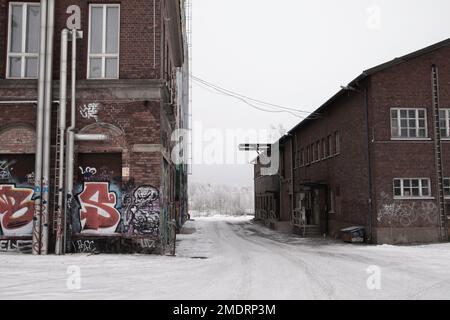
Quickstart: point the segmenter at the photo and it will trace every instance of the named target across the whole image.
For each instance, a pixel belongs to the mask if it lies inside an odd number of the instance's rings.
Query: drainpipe
[[[77,34],[77,30],[73,29],[71,32],[72,36],[72,49],[71,72],[71,125],[67,129],[67,151],[66,174],[66,201],[67,207],[64,211],[64,221],[68,221],[67,218],[67,211],[69,211],[73,200],[74,162],[74,147],[75,135],[74,131],[76,127],[76,60],[77,56],[76,52]],[[64,241],[66,241],[67,230],[66,225],[68,224],[64,223]]]
[[[105,141],[109,140],[109,136],[104,134],[75,134],[74,136],[74,140],[77,141],[97,141],[95,142],[101,141]]]
[[[66,118],[67,98],[67,80],[68,36],[69,32],[68,29],[64,29],[61,33],[61,51],[60,84],[59,128],[60,133],[59,138],[59,152],[60,156],[59,161],[59,169],[58,174],[59,180],[58,191],[57,220],[57,228],[55,250],[55,254],[60,255],[64,253],[63,236],[63,224],[65,224],[65,220],[63,219],[64,203],[64,170],[65,160],[64,156],[65,142]]]
[[[41,210],[42,206],[41,202],[42,182],[42,168],[43,138],[44,116],[45,83],[46,44],[47,16],[47,0],[41,0],[41,13],[39,63],[38,95],[36,130],[36,141],[35,164],[35,192],[34,196],[35,200],[35,209],[33,221],[33,238],[32,253],[38,256],[41,252]]]
[[[364,96],[365,116],[365,120],[366,140],[367,138],[366,145],[366,151],[368,166],[368,230],[367,241],[372,243],[373,235],[373,187],[372,166],[372,162],[370,148],[371,139],[370,137],[369,116],[369,112],[368,89],[366,84],[364,91]]]
[[[296,154],[298,146],[297,135],[295,132],[293,137],[291,134],[291,193],[290,206],[291,208],[290,219],[292,223],[292,218],[294,214],[295,206],[295,197],[294,186],[295,168],[295,164]]]
[[[41,224],[41,254],[45,255],[48,254],[49,234],[49,192],[50,170],[51,135],[52,103],[53,54],[54,23],[55,7],[55,0],[48,0],[47,15],[47,27],[46,58],[45,69],[46,67],[45,80],[45,94],[44,117],[44,136],[43,147],[42,194],[42,211],[41,215],[42,219]]]

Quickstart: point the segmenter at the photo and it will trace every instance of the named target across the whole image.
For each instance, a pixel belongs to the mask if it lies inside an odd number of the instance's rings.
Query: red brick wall
[[[336,196],[336,213],[329,214],[328,219],[329,223],[328,232],[332,237],[337,236],[340,228],[356,225],[367,226],[368,198],[368,178],[365,148],[364,113],[364,102],[362,93],[349,93],[340,98],[321,115],[319,119],[313,120],[297,130],[297,149],[306,149],[307,146],[331,135],[334,144],[334,133],[339,130],[340,140],[340,154],[313,164],[296,169],[295,192],[299,192],[300,183],[306,183],[310,182],[327,184],[329,188],[334,189]],[[321,218],[325,222],[324,211]]]
[[[162,65],[161,61],[162,57],[163,40],[161,32],[162,28],[161,0],[132,0],[121,1],[99,0],[90,2],[78,0],[56,0],[55,45],[54,52],[55,56],[54,65],[54,77],[59,79],[60,36],[62,29],[66,27],[66,21],[69,16],[66,12],[67,7],[71,5],[77,5],[81,7],[82,30],[84,34],[84,38],[80,40],[77,52],[78,58],[78,64],[77,77],[85,80],[87,73],[88,28],[89,16],[89,3],[117,3],[121,4],[120,23],[120,79],[161,79]],[[9,0],[0,0],[0,79],[5,78],[6,68],[6,54]],[[168,43],[170,35],[166,34],[164,45]],[[36,0],[28,0],[28,2],[40,2]],[[155,2],[155,12],[153,6]]]
[[[405,209],[407,213],[401,214],[404,219],[379,219],[378,228],[409,228],[409,233],[399,231],[397,236],[380,235],[380,238],[387,238],[395,242],[426,241],[437,241],[437,228],[438,223],[437,206],[437,200],[415,200],[393,201],[393,178],[432,178],[432,196],[437,198],[435,162],[434,153],[434,130],[432,100],[431,73],[431,67],[434,63],[439,67],[441,108],[450,108],[450,47],[445,47],[438,50],[403,63],[381,72],[372,76],[370,100],[373,146],[374,177],[375,215],[380,216],[389,209],[389,205],[396,205],[399,211]],[[428,129],[429,141],[391,141],[390,120],[390,111],[391,107],[418,107],[427,109]],[[443,141],[444,172],[446,177],[450,177],[450,141]]]

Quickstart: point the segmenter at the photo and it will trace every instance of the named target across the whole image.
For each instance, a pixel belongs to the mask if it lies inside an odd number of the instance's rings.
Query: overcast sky
[[[191,0],[193,4],[193,75],[227,89],[250,97],[280,105],[308,111],[313,111],[338,91],[341,85],[347,84],[366,69],[450,37],[450,0],[385,0],[381,1],[351,0],[316,0],[312,1],[290,0]],[[191,181],[242,186],[251,186],[253,182],[253,168],[242,158],[237,165],[219,164],[237,153],[237,143],[246,141],[248,134],[232,130],[251,129],[258,133],[258,142],[251,136],[249,141],[263,143],[276,138],[276,133],[266,137],[260,133],[273,127],[290,129],[302,119],[286,113],[270,113],[256,110],[238,100],[225,96],[194,83],[193,98],[194,148],[194,163]],[[230,137],[235,131],[239,138],[237,142],[225,137],[227,132]]]

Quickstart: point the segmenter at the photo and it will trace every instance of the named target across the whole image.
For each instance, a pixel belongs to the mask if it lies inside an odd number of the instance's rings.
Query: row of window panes
[[[334,132],[334,137],[330,135],[309,145],[305,148],[301,148],[296,159],[296,167],[308,165],[328,158],[340,154],[340,135],[338,131]]]
[[[391,130],[392,138],[409,139],[423,139],[428,138],[427,110],[423,108],[395,108],[391,110]],[[440,109],[440,118],[441,138],[450,138],[450,109]]]
[[[38,74],[38,65],[40,34],[40,6],[38,3],[18,2],[11,2],[9,9],[9,22],[7,70],[7,78],[37,78]],[[119,77],[119,45],[120,5],[116,4],[91,4],[89,8],[89,30],[88,71],[88,78],[94,79],[99,78],[108,78],[113,79]]]
[[[417,197],[431,197],[431,183],[430,179],[426,178],[416,178],[414,179],[394,179],[394,196],[402,198]],[[450,178],[444,178],[444,193],[446,197],[450,197]]]

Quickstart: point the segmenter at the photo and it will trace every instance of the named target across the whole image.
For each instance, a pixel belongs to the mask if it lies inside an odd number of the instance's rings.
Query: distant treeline
[[[222,185],[215,185],[199,183],[191,183],[188,188],[189,192],[189,207],[191,214],[208,215],[237,215],[254,214],[254,197],[253,188],[249,187],[237,187]]]

